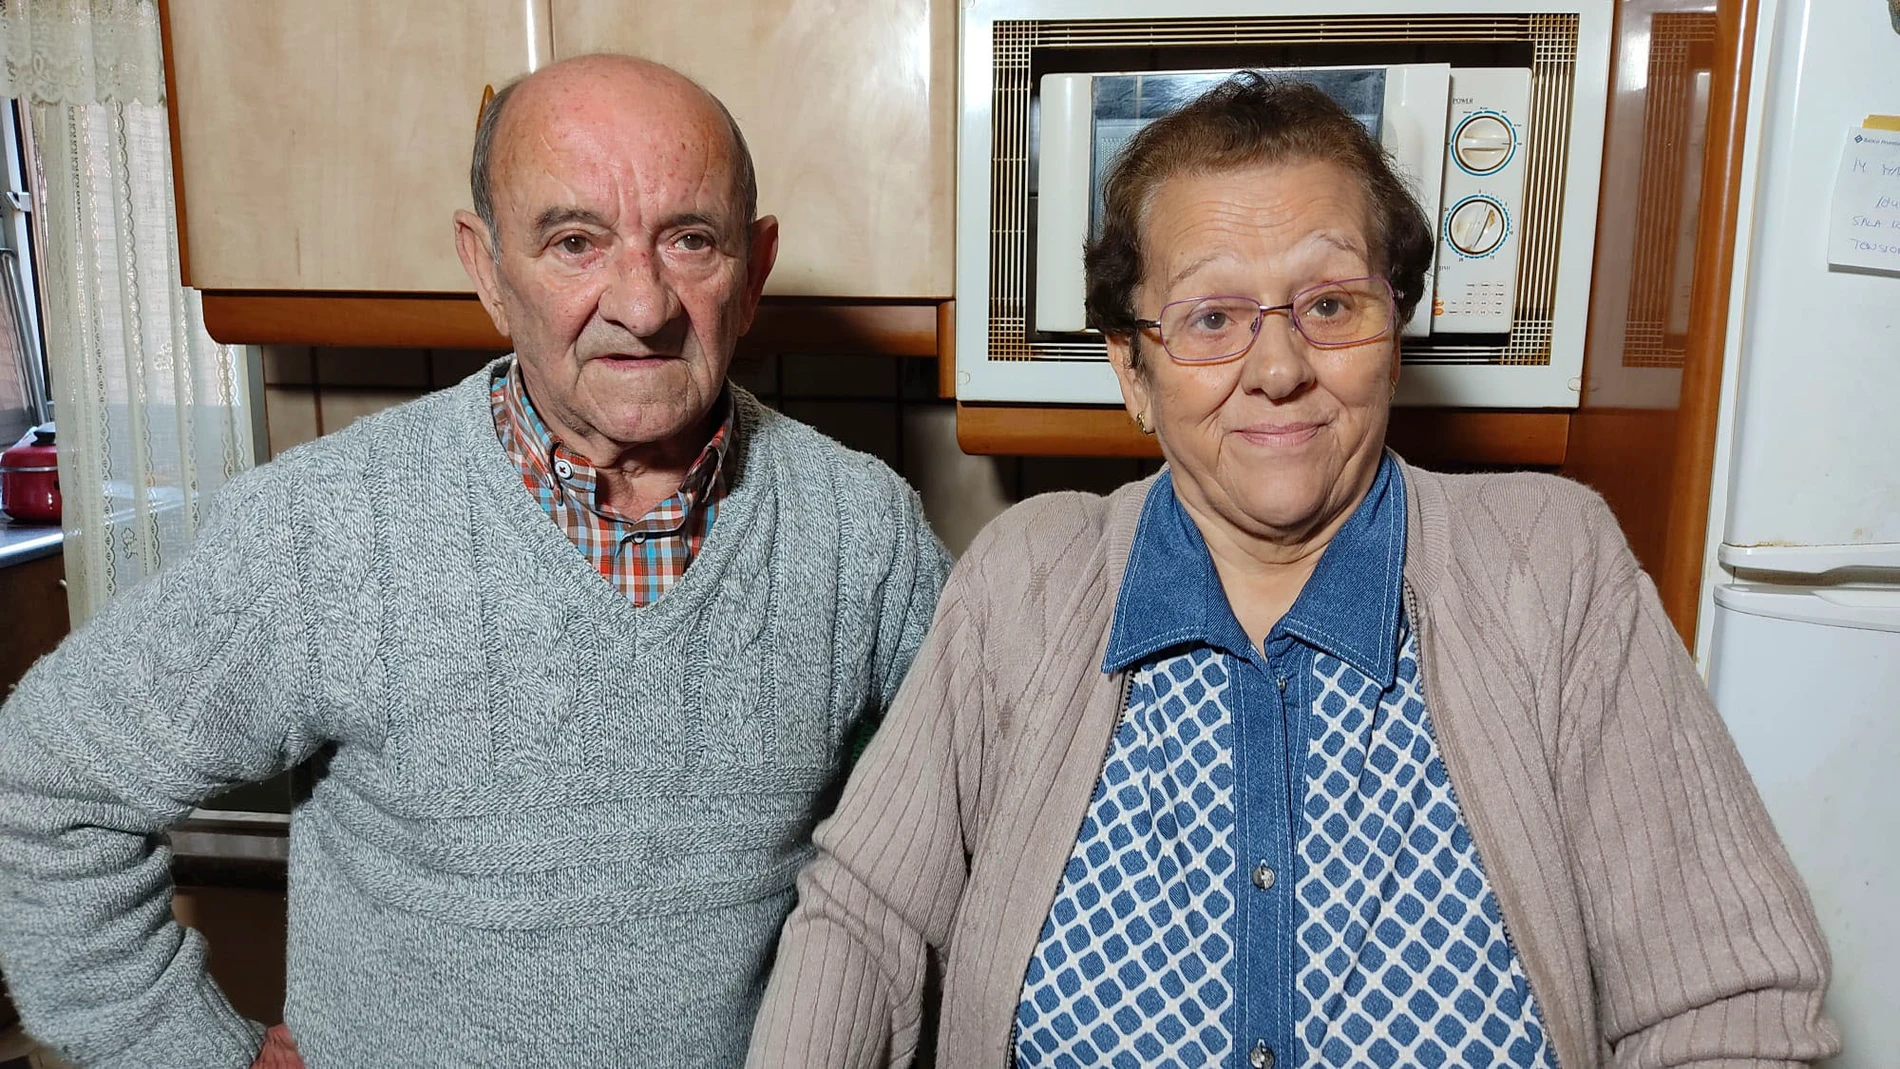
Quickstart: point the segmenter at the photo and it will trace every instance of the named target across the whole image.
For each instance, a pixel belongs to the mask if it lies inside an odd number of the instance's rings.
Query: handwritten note
[[[1835,184],[1830,213],[1828,262],[1835,266],[1900,274],[1900,134],[1858,126],[1848,131]]]

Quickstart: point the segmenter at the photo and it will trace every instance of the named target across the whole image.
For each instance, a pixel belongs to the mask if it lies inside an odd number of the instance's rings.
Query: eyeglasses
[[[1209,364],[1237,358],[1251,349],[1267,314],[1285,311],[1293,328],[1311,346],[1322,349],[1337,349],[1370,343],[1391,335],[1397,323],[1394,291],[1385,278],[1367,277],[1322,282],[1299,291],[1289,303],[1268,307],[1251,298],[1236,296],[1203,296],[1168,302],[1155,320],[1135,320],[1137,327],[1157,330],[1163,346],[1173,360],[1183,364]]]

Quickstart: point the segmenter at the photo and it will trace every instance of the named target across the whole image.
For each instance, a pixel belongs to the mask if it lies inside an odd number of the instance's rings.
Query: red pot
[[[58,481],[54,425],[46,424],[33,430],[17,444],[0,455],[0,509],[16,522],[27,524],[58,524],[61,520],[62,501]]]

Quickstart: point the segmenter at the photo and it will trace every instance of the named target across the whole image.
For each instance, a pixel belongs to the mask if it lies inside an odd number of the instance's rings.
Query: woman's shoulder
[[[1623,580],[1640,570],[1615,515],[1597,490],[1558,475],[1528,472],[1449,474],[1413,469],[1407,483],[1418,499],[1418,518],[1428,540],[1436,533],[1443,538],[1448,557],[1467,575],[1490,571],[1502,564],[1590,585]]]
[[[1072,492],[1049,493],[1024,500],[989,522],[958,560],[945,588],[936,627],[945,627],[946,615],[956,617],[984,636],[980,640],[997,693],[1020,693],[1047,656],[1056,656],[1062,666],[1057,672],[1081,671],[1074,659],[1098,656],[1098,639],[1107,629],[1132,530],[1148,483],[1144,480],[1106,495]]]
[[[1033,590],[1044,595],[1075,590],[1121,569],[1151,478],[1128,484],[1107,495],[1069,491],[1040,494],[1012,506],[985,526],[956,564],[960,580],[990,589],[1017,592]]]
[[[1061,491],[1036,495],[1011,506],[983,528],[966,553],[990,565],[1029,560],[1044,561],[1068,560],[1080,565],[1102,555],[1119,526],[1132,527],[1152,479],[1146,479],[1126,485],[1106,495],[1075,491]]]
[[[1413,468],[1414,482],[1439,493],[1452,513],[1464,517],[1485,513],[1496,517],[1499,524],[1515,528],[1554,520],[1569,526],[1615,521],[1599,492],[1579,482],[1559,475],[1534,472],[1509,472],[1446,474]]]

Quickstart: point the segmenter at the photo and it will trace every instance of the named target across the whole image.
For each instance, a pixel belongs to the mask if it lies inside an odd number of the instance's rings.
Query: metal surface
[[[23,282],[18,252],[10,248],[0,248],[0,302],[4,302],[6,321],[0,326],[9,331],[14,346],[28,368],[43,367],[37,335],[26,312],[27,297]],[[31,425],[37,426],[50,420],[51,412],[44,382],[40,376],[28,373],[21,375]]]
[[[63,529],[56,525],[37,525],[15,524],[0,517],[0,568],[46,557],[60,552],[63,542]]]

